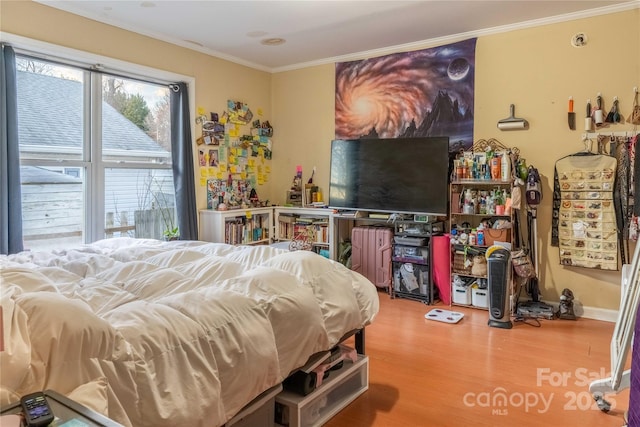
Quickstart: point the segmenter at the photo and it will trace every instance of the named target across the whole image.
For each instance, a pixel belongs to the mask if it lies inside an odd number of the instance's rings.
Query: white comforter
[[[380,309],[376,288],[367,279],[339,264],[307,251],[290,252],[266,246],[247,247],[197,242],[166,242],[122,238],[105,240],[73,250],[46,252],[28,252],[0,257],[0,277],[5,351],[0,352],[0,404],[6,404],[33,390],[52,389],[67,395],[90,384],[102,384],[108,416],[127,426],[213,426],[223,424],[261,392],[279,383],[312,354],[333,347],[345,333],[369,324]]]

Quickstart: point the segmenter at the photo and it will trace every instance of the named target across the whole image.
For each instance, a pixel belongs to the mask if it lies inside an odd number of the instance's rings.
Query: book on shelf
[[[292,214],[279,214],[278,216],[278,220],[279,222],[288,223],[295,223],[297,218],[297,216]]]
[[[295,223],[302,224],[311,224],[314,222],[315,218],[311,217],[305,217],[301,216],[295,219]]]
[[[369,218],[376,219],[388,219],[390,218],[390,214],[386,213],[369,213]]]
[[[368,216],[367,212],[363,211],[343,210],[344,211],[339,211],[338,210],[337,215],[344,217],[351,218],[351,217],[356,218],[364,218]]]

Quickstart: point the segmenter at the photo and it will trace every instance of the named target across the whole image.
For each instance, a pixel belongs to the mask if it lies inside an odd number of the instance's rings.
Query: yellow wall
[[[221,114],[226,108],[226,100],[231,99],[247,103],[254,113],[262,109],[265,115],[260,120],[269,120],[279,132],[271,114],[271,74],[227,61],[111,26],[71,14],[30,1],[3,1],[0,6],[0,31],[133,63],[188,76],[195,78],[195,105],[204,108],[206,112],[217,112]],[[199,167],[196,166],[197,205],[200,210],[206,208],[206,187],[200,186]],[[265,194],[269,197],[271,182],[267,183],[256,190],[261,197]],[[194,147],[194,166],[197,165],[197,151]],[[200,135],[200,128],[196,127],[194,138]]]
[[[640,86],[640,9],[631,11],[479,37],[476,49],[475,121],[474,140],[494,138],[511,147],[518,147],[522,156],[541,173],[543,182],[543,201],[539,208],[538,224],[541,270],[541,290],[544,299],[557,302],[564,287],[569,287],[583,306],[617,309],[620,296],[620,273],[559,266],[557,247],[550,247],[552,190],[555,160],[583,149],[582,136],[586,100],[590,97],[594,103],[597,92],[603,93],[606,112],[610,107],[613,96],[618,96],[622,112],[627,116],[632,104],[633,86]],[[334,136],[333,118],[334,108],[334,65],[328,65],[274,74],[273,79],[273,109],[276,120],[284,126],[277,140],[278,167],[287,172],[274,177],[275,188],[287,188],[296,164],[302,164],[305,172],[317,165],[316,181],[326,193],[328,186],[330,143]],[[516,105],[516,116],[526,118],[531,125],[528,131],[501,131],[496,128],[497,121],[508,116],[511,102]],[[578,124],[575,131],[569,130],[567,123],[568,97],[573,95]],[[580,49],[570,45],[571,37],[577,32],[586,32],[589,43]],[[631,130],[632,126],[619,124],[604,130]],[[421,48],[433,47],[426,44]]]
[[[633,86],[640,86],[640,9],[480,37],[476,49],[475,140],[496,138],[508,146],[519,148],[522,156],[539,169],[543,179],[543,201],[539,209],[538,224],[541,252],[541,288],[545,299],[556,302],[563,287],[570,287],[583,306],[607,309],[618,309],[620,273],[562,267],[558,265],[558,249],[549,246],[553,172],[555,160],[581,150],[582,116],[586,100],[602,92],[607,111],[613,96],[618,96],[623,114],[627,115],[631,107]],[[270,181],[258,191],[261,197],[277,203],[283,202],[286,189],[290,186],[296,165],[302,165],[306,177],[317,165],[316,181],[326,195],[329,178],[329,145],[334,136],[334,64],[272,74],[262,72],[63,12],[29,1],[2,1],[1,6],[1,31],[194,77],[196,81],[196,105],[204,107],[206,111],[222,111],[228,98],[247,102],[252,109],[262,108],[274,127],[274,149]],[[516,115],[530,121],[530,130],[505,132],[496,128],[497,121],[508,116],[510,103],[516,104]],[[567,101],[569,96],[575,97],[579,129],[571,132],[567,126]],[[584,31],[590,39],[585,47],[578,49],[570,45],[571,35]],[[204,188],[198,187],[198,208],[204,208],[206,204]],[[615,125],[606,130],[628,130],[630,125]],[[419,48],[433,47],[427,43]]]

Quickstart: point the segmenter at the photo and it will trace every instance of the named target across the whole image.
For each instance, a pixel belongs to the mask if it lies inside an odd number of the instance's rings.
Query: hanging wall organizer
[[[560,264],[568,266],[574,266],[607,270],[618,270],[619,248],[619,239],[614,200],[614,187],[617,169],[617,159],[609,155],[591,152],[591,140],[583,136],[584,151],[567,156],[557,161],[555,166],[554,193],[554,212],[552,238],[552,246],[559,246]]]

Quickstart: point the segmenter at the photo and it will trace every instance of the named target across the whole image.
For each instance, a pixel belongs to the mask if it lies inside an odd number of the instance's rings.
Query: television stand
[[[427,217],[416,214],[396,215],[388,213],[383,214],[364,211],[348,211],[346,212],[337,212],[332,215],[333,232],[331,242],[339,261],[351,268],[351,260],[339,256],[352,244],[353,229],[357,227],[379,227],[391,229],[392,234],[391,255],[382,266],[376,266],[379,270],[374,281],[378,286],[380,282],[379,277],[389,277],[386,287],[391,298],[406,298],[432,304],[438,299],[438,294],[434,285],[433,276],[432,237],[444,233],[444,221],[434,217]],[[374,260],[368,262],[375,264]],[[376,250],[372,253],[380,252]]]

